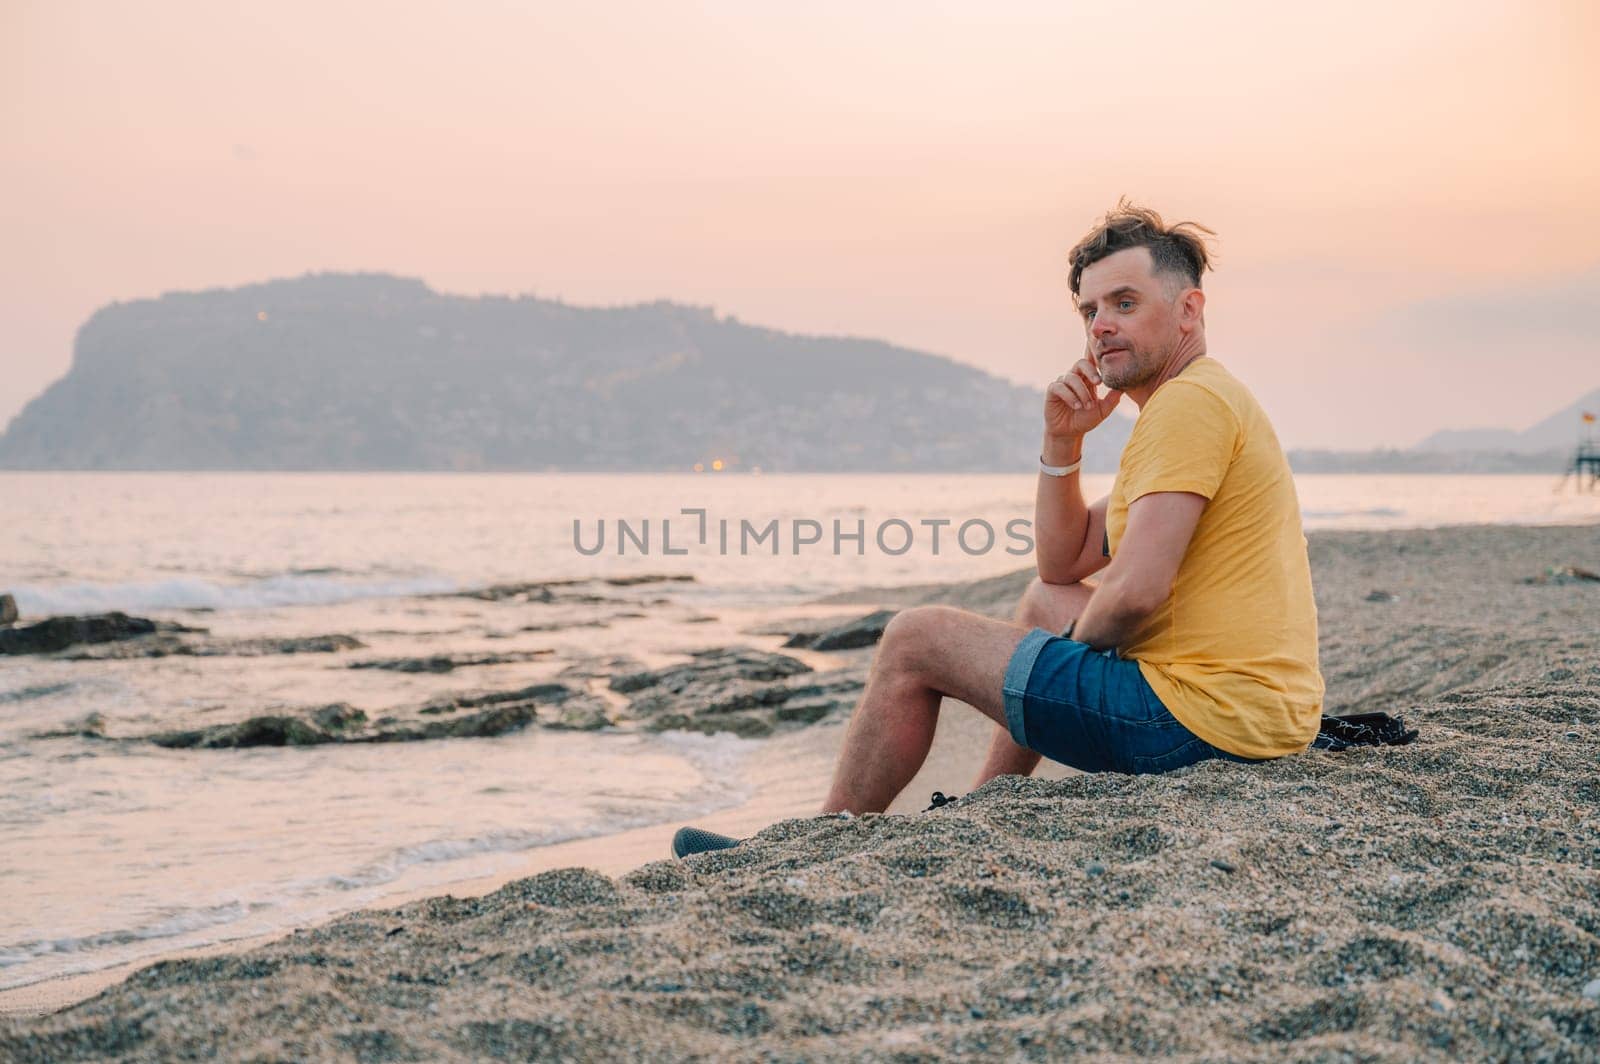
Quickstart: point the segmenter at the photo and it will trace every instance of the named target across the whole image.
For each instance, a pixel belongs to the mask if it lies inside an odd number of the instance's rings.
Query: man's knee
[[[950,614],[960,612],[948,606],[927,605],[906,608],[896,613],[886,626],[880,641],[875,663],[881,669],[889,669],[899,672],[920,672],[923,664],[940,653],[941,639],[949,629]]]
[[[1029,582],[1018,602],[1014,616],[1018,623],[1030,626],[1048,627],[1053,612],[1051,599],[1046,584],[1036,575]]]

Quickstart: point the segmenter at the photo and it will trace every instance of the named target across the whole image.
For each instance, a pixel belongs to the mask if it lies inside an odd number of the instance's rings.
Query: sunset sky
[[[1255,4],[607,3],[72,2],[0,0],[0,425],[69,367],[74,330],[103,303],[326,270],[382,270],[420,278],[448,293],[530,292],[590,305],[677,299],[791,331],[872,336],[956,358],[1038,387],[1077,358],[1083,337],[1065,286],[1064,250],[1122,193],[1219,231],[1219,272],[1206,282],[1211,350],[1261,397],[1287,446],[1407,445],[1439,427],[1528,426],[1600,382],[1600,2]]]

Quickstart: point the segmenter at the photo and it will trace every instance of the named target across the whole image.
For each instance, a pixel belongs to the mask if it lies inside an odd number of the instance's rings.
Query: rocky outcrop
[[[118,612],[97,615],[52,617],[34,624],[21,627],[0,629],[0,655],[14,655],[54,653],[79,644],[99,644],[132,639],[158,632],[189,632],[204,631],[169,622],[159,622]]]
[[[557,673],[557,679],[583,681],[600,679],[625,674],[633,674],[645,671],[645,666],[640,660],[626,655],[598,655],[587,657],[582,657],[570,663]]]
[[[632,696],[626,714],[652,731],[687,730],[709,733],[726,731],[746,737],[765,737],[784,725],[810,724],[842,710],[849,710],[864,683],[864,668],[818,674],[794,657],[736,646],[695,652],[687,663],[613,677],[611,689]]]
[[[877,611],[819,632],[804,631],[793,634],[783,645],[790,648],[806,648],[819,651],[834,651],[859,648],[876,644],[896,611],[886,609]]]
[[[544,683],[510,691],[473,693],[435,698],[408,713],[370,719],[365,711],[341,702],[299,712],[260,715],[238,722],[144,736],[151,743],[168,748],[231,749],[261,746],[305,746],[335,743],[381,743],[498,736],[519,730],[537,721],[551,728],[596,729],[610,724],[604,703],[595,696],[558,683]]]
[[[481,654],[437,654],[424,657],[410,657],[366,660],[347,663],[346,667],[353,669],[373,669],[411,673],[448,673],[458,668],[521,663],[548,656],[554,652],[548,649],[539,650]]]
[[[333,653],[364,648],[365,644],[351,636],[339,633],[294,637],[239,638],[192,637],[163,632],[143,637],[75,651],[62,657],[67,661],[169,657],[174,656],[212,657],[254,657],[280,654]]]

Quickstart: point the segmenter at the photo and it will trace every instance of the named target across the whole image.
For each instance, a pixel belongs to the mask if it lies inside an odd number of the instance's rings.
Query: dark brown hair
[[[1122,199],[1069,253],[1070,270],[1069,286],[1075,298],[1079,293],[1082,272],[1085,268],[1117,252],[1131,248],[1144,247],[1149,249],[1155,274],[1182,277],[1192,286],[1200,287],[1202,274],[1211,266],[1211,256],[1204,236],[1215,235],[1212,230],[1193,222],[1181,222],[1168,226],[1157,212]]]

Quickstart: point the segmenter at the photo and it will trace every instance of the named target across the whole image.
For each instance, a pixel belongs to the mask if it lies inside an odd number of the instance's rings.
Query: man
[[[1207,354],[1201,277],[1210,263],[1202,226],[1168,225],[1157,213],[1122,203],[1071,250],[1069,285],[1087,330],[1087,356],[1048,386],[1036,505],[1037,570],[1011,624],[945,606],[924,606],[900,611],[883,634],[862,699],[852,717],[823,812],[882,812],[916,774],[928,753],[943,698],[958,698],[998,724],[977,785],[999,774],[1030,774],[1042,755],[1087,771],[1159,773],[1211,758],[1252,762],[1300,752],[1317,736],[1323,691],[1317,660],[1316,612],[1296,493],[1286,459],[1264,412],[1243,385]],[[1109,416],[1125,394],[1141,409],[1110,496],[1086,506],[1077,474],[1084,438]]]
[[[1086,771],[1160,773],[1212,758],[1252,762],[1304,751],[1318,735],[1324,686],[1318,669],[1316,614],[1297,498],[1285,456],[1263,411],[1244,386],[1207,355],[1201,278],[1210,263],[1202,226],[1164,223],[1158,214],[1123,203],[1071,250],[1069,284],[1087,332],[1087,356],[1048,386],[1036,503],[1037,570],[1011,624],[941,605],[898,612],[884,632],[861,700],[851,719],[823,812],[882,812],[914,777],[929,751],[943,698],[958,698],[996,721],[997,729],[975,786],[1001,774],[1031,774],[1043,755]],[[1125,394],[1141,408],[1110,496],[1086,506],[1077,474],[1085,435],[1105,421]],[[677,855],[732,845],[738,841],[685,827],[672,844]]]

